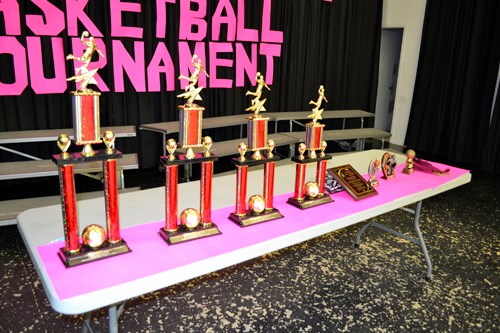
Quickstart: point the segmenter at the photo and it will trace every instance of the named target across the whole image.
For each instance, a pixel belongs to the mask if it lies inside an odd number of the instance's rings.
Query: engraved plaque
[[[377,194],[377,191],[354,169],[351,165],[347,164],[347,165],[340,166],[329,169],[328,168],[328,172],[355,200],[357,200],[371,196]]]

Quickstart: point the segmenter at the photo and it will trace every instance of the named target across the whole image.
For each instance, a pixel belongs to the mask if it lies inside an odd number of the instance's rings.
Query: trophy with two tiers
[[[311,100],[309,103],[315,106],[312,110],[312,114],[307,117],[313,120],[306,124],[306,143],[300,143],[298,147],[299,155],[291,158],[296,164],[296,171],[294,196],[288,199],[288,203],[301,209],[304,209],[327,203],[334,201],[324,192],[327,163],[327,161],[333,157],[324,153],[328,143],[322,140],[323,130],[325,125],[320,123],[318,120],[322,119],[321,115],[324,110],[321,107],[323,101],[328,102],[324,93],[324,88],[321,84],[318,91],[318,97],[316,101]],[[317,164],[316,173],[316,181],[305,182],[307,164],[315,162]],[[307,152],[307,156],[303,155]]]
[[[177,96],[186,99],[185,104],[179,106],[179,143],[170,138],[166,144],[166,149],[170,155],[161,157],[161,162],[165,170],[165,224],[159,233],[168,244],[175,244],[187,241],[220,234],[218,227],[212,222],[211,215],[213,163],[219,158],[209,151],[213,143],[211,138],[207,136],[202,138],[202,121],[204,108],[194,102],[202,100],[200,93],[204,87],[198,87],[198,77],[202,73],[209,76],[203,66],[201,59],[194,55],[191,62],[195,69],[190,76],[179,75],[179,80],[189,80],[183,92]],[[180,213],[180,218],[178,218],[178,168],[180,164],[184,166],[196,163],[201,163],[200,191],[200,207],[199,211],[193,208],[187,208]],[[175,153],[178,148],[185,150],[185,153]],[[195,153],[194,149],[202,149],[202,152]]]
[[[99,104],[100,93],[88,88],[89,84],[98,85],[94,77],[98,69],[88,69],[92,56],[96,52],[103,56],[92,38],[86,30],[81,37],[81,42],[87,47],[82,56],[78,57],[71,54],[67,56],[67,60],[75,60],[81,62],[82,66],[75,69],[75,75],[66,80],[78,82],[79,89],[71,92],[72,102],[74,137],[75,145],[84,147],[81,152],[71,153],[67,152],[72,142],[67,134],[61,134],[58,139],[57,144],[62,153],[53,155],[52,160],[58,166],[60,185],[60,192],[64,227],[65,247],[60,249],[59,256],[67,267],[70,267],[131,251],[120,235],[119,211],[118,202],[117,160],[123,156],[120,151],[114,149],[115,134],[109,130],[105,132],[101,142],[100,135]],[[84,228],[80,243],[74,176],[74,164],[97,162],[102,162],[104,178],[104,189],[106,230],[98,224],[92,224]],[[92,144],[102,143],[106,144],[106,149],[98,151],[93,151]]]
[[[275,162],[281,159],[273,153],[275,146],[274,140],[267,139],[269,117],[263,116],[259,113],[266,110],[264,106],[266,99],[261,99],[263,88],[270,90],[266,83],[262,74],[257,72],[256,79],[257,87],[255,92],[247,91],[246,95],[254,96],[249,107],[245,111],[253,112],[253,116],[247,117],[247,143],[240,143],[238,149],[240,156],[232,159],[231,162],[237,167],[236,180],[236,200],[235,211],[228,216],[232,221],[243,227],[272,220],[283,217],[279,211],[273,207]],[[248,209],[247,206],[247,193],[248,167],[258,165],[264,165],[264,174],[263,195],[257,194],[251,196],[248,200]]]

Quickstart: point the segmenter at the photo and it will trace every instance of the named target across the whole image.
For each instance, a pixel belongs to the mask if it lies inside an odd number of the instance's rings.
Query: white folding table
[[[336,193],[332,197],[335,202],[305,210],[301,210],[285,203],[292,194],[295,175],[295,164],[280,160],[275,173],[275,206],[285,218],[241,228],[227,218],[234,208],[236,181],[234,172],[216,176],[213,180],[213,219],[221,231],[221,235],[176,245],[168,246],[157,233],[164,220],[164,188],[157,188],[120,195],[120,216],[123,236],[133,252],[67,269],[57,257],[57,251],[63,238],[62,213],[59,205],[27,210],[18,216],[18,226],[42,283],[50,303],[55,311],[68,315],[84,314],[84,332],[90,327],[91,311],[108,306],[109,314],[110,332],[118,332],[118,318],[126,300],[194,278],[319,236],[364,221],[393,210],[401,208],[465,184],[472,179],[469,171],[451,167],[450,176],[437,176],[416,172],[412,176],[398,173],[396,179],[389,181],[381,180],[377,195],[356,201],[345,192]],[[384,152],[380,149],[334,155],[328,164],[328,168],[349,163],[363,175],[373,157],[381,158]],[[80,230],[89,224],[97,222],[104,225],[104,199],[90,199],[78,203]],[[179,185],[179,211],[185,208],[199,206],[199,180]],[[248,195],[262,193],[262,171],[257,167],[249,172]],[[419,239],[419,244],[425,254],[428,268],[427,275],[430,276],[430,263],[423,239]],[[397,153],[398,171],[402,169],[406,157]],[[309,165],[307,171],[308,179],[314,177],[316,165]],[[418,218],[414,225],[418,227]]]

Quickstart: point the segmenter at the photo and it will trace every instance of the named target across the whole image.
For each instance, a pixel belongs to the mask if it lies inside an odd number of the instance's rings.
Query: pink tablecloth
[[[396,179],[390,181],[380,180],[380,185],[376,188],[379,194],[356,202],[347,192],[336,193],[332,196],[335,202],[304,210],[300,210],[286,203],[291,194],[277,196],[274,201],[275,206],[286,218],[280,219],[242,228],[227,219],[235,207],[227,207],[213,211],[212,218],[221,231],[221,235],[170,246],[158,235],[158,231],[163,225],[163,221],[148,223],[124,229],[120,232],[133,252],[67,269],[57,255],[59,248],[65,246],[63,241],[40,246],[37,249],[56,292],[58,297],[62,300],[117,285],[214,256],[305,229],[357,213],[421,191],[434,188],[469,172],[469,171],[451,167],[449,176],[438,176],[417,172],[410,176],[400,173],[404,165],[399,165]]]

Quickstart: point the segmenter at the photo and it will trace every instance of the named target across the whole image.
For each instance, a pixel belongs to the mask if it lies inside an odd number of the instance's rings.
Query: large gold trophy
[[[235,211],[228,216],[232,221],[242,226],[247,226],[283,217],[279,211],[273,207],[275,162],[281,159],[273,153],[275,146],[274,140],[267,140],[268,123],[269,117],[262,116],[259,112],[266,111],[264,105],[266,99],[260,100],[263,88],[270,89],[265,82],[264,77],[258,72],[256,76],[257,87],[255,92],[249,91],[245,94],[254,96],[251,102],[251,106],[246,109],[246,111],[254,112],[252,116],[248,117],[247,134],[248,140],[246,145],[243,141],[238,148],[240,156],[232,159],[232,163],[237,166],[236,199]],[[263,195],[252,195],[248,201],[248,210],[247,207],[247,181],[248,167],[264,164],[264,178]]]
[[[200,60],[195,54],[192,59],[192,64],[195,69],[190,77],[180,75],[178,79],[186,79],[189,83],[185,87],[184,92],[177,96],[186,99],[185,104],[179,106],[180,117],[179,144],[173,139],[168,140],[166,146],[169,155],[161,157],[161,162],[165,169],[165,225],[160,230],[160,234],[170,245],[205,237],[216,235],[221,233],[211,219],[212,186],[213,162],[219,158],[209,151],[212,145],[212,140],[209,136],[202,138],[202,119],[204,108],[193,102],[201,99],[200,93],[203,88],[197,86],[199,75],[203,72],[208,76]],[[200,193],[200,211],[190,208],[183,210],[178,220],[178,166],[201,162]],[[177,148],[186,149],[184,154],[175,153]],[[195,153],[193,148],[203,148],[205,152]]]
[[[63,217],[65,240],[65,247],[60,249],[59,255],[66,266],[70,267],[112,256],[129,252],[129,248],[120,235],[116,161],[123,156],[120,151],[114,149],[115,135],[110,131],[105,132],[102,140],[107,147],[102,151],[93,151],[91,144],[100,143],[99,98],[100,93],[88,88],[88,84],[98,84],[93,77],[98,69],[88,70],[92,55],[96,51],[102,55],[93,40],[85,30],[80,39],[88,48],[80,58],[71,54],[67,56],[67,60],[76,60],[82,62],[82,66],[75,69],[75,76],[70,77],[67,81],[75,81],[80,84],[80,88],[75,91],[71,92],[73,103],[73,123],[75,144],[84,146],[81,153],[68,153],[71,142],[67,134],[61,134],[58,139],[57,144],[62,153],[53,155],[53,161],[58,166],[60,183],[60,192]],[[106,230],[97,224],[91,224],[83,230],[80,242],[73,168],[75,164],[92,162],[101,160],[103,164]]]
[[[288,203],[302,209],[308,208],[322,204],[333,202],[329,195],[325,194],[324,189],[327,165],[327,161],[333,157],[324,153],[328,143],[322,140],[323,129],[325,125],[318,122],[318,120],[322,119],[321,115],[324,109],[321,109],[322,101],[328,102],[324,93],[324,87],[321,85],[318,91],[318,97],[316,101],[311,100],[309,103],[316,106],[312,110],[312,114],[307,116],[313,120],[306,125],[306,143],[300,143],[298,147],[299,155],[291,158],[296,164],[296,172],[294,196],[288,199]],[[307,164],[317,162],[316,181],[305,182]],[[307,150],[307,156],[304,156]],[[319,155],[316,151],[320,151]]]

